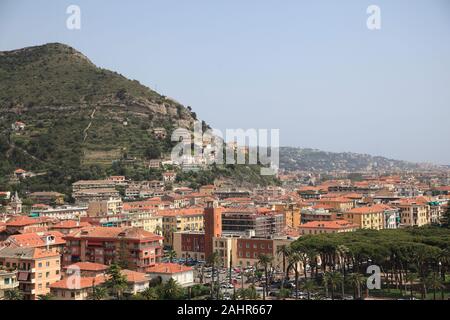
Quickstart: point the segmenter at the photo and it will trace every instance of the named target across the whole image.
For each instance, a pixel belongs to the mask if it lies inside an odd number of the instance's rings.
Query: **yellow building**
[[[418,199],[405,199],[398,202],[394,204],[400,211],[400,226],[417,226],[419,227],[431,223],[429,218],[430,214],[430,208],[427,202],[420,198]]]
[[[154,233],[162,236],[163,226],[163,217],[152,212],[137,212],[130,215],[131,225],[134,227],[140,227],[146,231]]]
[[[359,226],[359,228],[366,229],[370,229],[379,230],[384,229],[384,218],[385,206],[381,205],[376,205],[369,207],[361,207],[352,209],[344,213],[344,219],[355,224]]]
[[[281,211],[285,213],[285,216],[286,226],[292,228],[296,229],[301,223],[301,207],[296,204],[288,204],[284,205],[274,205],[274,211]]]
[[[164,245],[173,246],[173,236],[174,232],[187,231],[202,231],[204,227],[203,217],[203,213],[204,209],[200,207],[198,208],[192,208],[169,210],[162,210],[158,211],[157,215],[162,217],[162,231],[164,238]]]

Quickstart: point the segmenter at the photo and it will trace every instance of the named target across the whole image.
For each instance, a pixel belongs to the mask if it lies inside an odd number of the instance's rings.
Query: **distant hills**
[[[280,147],[280,168],[290,171],[296,170],[315,171],[343,171],[354,172],[377,171],[394,171],[417,170],[433,168],[439,168],[440,166],[429,164],[421,164],[398,160],[394,160],[379,156],[346,152],[341,153],[329,152],[307,148]]]

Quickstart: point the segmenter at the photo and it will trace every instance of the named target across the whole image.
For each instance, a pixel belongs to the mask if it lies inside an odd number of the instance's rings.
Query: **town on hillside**
[[[0,190],[0,299],[10,300],[27,299],[87,300],[128,299],[156,300],[161,299],[286,300],[305,299],[327,300],[380,299],[446,299],[450,297],[449,227],[450,173],[441,171],[378,173],[352,173],[280,172],[278,186],[236,187],[220,181],[193,189],[176,180],[176,172],[166,171],[161,180],[134,181],[125,176],[110,176],[102,180],[81,180],[73,183],[71,195],[45,190],[21,193],[11,190]],[[372,275],[367,268],[379,267],[381,287],[372,287],[368,280]],[[18,168],[12,173],[20,184],[30,176],[26,170]]]

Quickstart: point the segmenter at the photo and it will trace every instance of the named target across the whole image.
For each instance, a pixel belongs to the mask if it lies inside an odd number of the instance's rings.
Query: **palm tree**
[[[442,281],[437,273],[433,272],[426,278],[427,286],[431,289],[433,289],[433,300],[436,300],[436,291],[442,289],[443,285]]]
[[[265,278],[265,287],[263,291],[263,299],[264,301],[266,297],[266,293],[269,287],[269,277],[268,272],[269,266],[271,266],[273,259],[273,257],[269,255],[264,254],[260,254],[258,257],[258,263],[263,266],[264,270]]]
[[[354,289],[354,299],[361,298],[361,286],[364,282],[365,281],[365,277],[362,275],[357,273],[353,273],[348,276],[348,278],[349,282],[353,285]]]
[[[292,268],[294,270],[295,274],[295,283],[296,299],[298,299],[298,290],[299,274],[298,265],[301,260],[301,256],[300,254],[296,252],[292,252],[289,256],[288,259],[289,263],[288,268],[288,270]]]
[[[142,290],[141,294],[144,298],[146,300],[156,300],[158,299],[158,295],[155,288],[153,287],[147,287],[143,292]]]
[[[220,265],[221,261],[221,258],[218,252],[216,251],[215,250],[208,258],[208,263],[212,268],[211,290],[211,298],[215,297],[214,296],[214,275],[216,272],[216,266]],[[217,300],[219,296],[220,285],[218,285],[217,290]],[[217,273],[217,280],[219,283],[219,276]]]
[[[292,251],[291,247],[287,245],[282,245],[277,248],[277,254],[282,256],[282,263],[283,273],[287,272],[286,271],[286,260],[289,255]],[[284,278],[283,280],[283,285],[284,283]]]
[[[331,287],[331,296],[333,301],[335,297],[335,290],[339,287],[337,286],[342,285],[343,281],[343,277],[341,273],[337,272],[330,272],[329,278],[329,282]]]
[[[177,300],[181,299],[183,295],[183,291],[181,286],[177,283],[177,281],[172,278],[170,278],[166,283],[159,286],[157,290],[159,291],[158,294],[160,299],[165,300]]]
[[[103,300],[107,298],[108,296],[108,289],[103,286],[94,286],[94,284],[93,283],[92,291],[89,296],[89,299],[92,300]]]
[[[15,288],[16,289],[6,290],[4,293],[4,299],[7,300],[23,300],[23,295],[22,293],[19,289]]]
[[[169,258],[169,262],[172,263],[173,261],[177,256],[177,255],[176,251],[173,250],[169,250],[167,254],[168,258]]]
[[[331,279],[330,278],[330,274],[329,272],[325,272],[323,275],[322,282],[324,286],[325,290],[326,297],[328,298],[328,290]]]
[[[408,273],[406,276],[406,281],[409,282],[410,286],[410,298],[413,299],[413,285],[416,280],[417,282],[418,276],[418,274],[416,273]]]
[[[304,283],[303,288],[307,293],[308,297],[308,300],[310,300],[311,296],[311,292],[316,286],[314,281],[312,280],[308,280]]]

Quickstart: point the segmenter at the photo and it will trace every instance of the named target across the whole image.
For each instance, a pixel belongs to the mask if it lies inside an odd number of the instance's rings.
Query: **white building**
[[[194,273],[193,268],[186,266],[178,264],[172,263],[159,263],[152,267],[149,267],[146,272],[152,279],[159,277],[161,278],[162,282],[166,282],[171,279],[175,280],[180,285],[186,287],[194,284]]]

